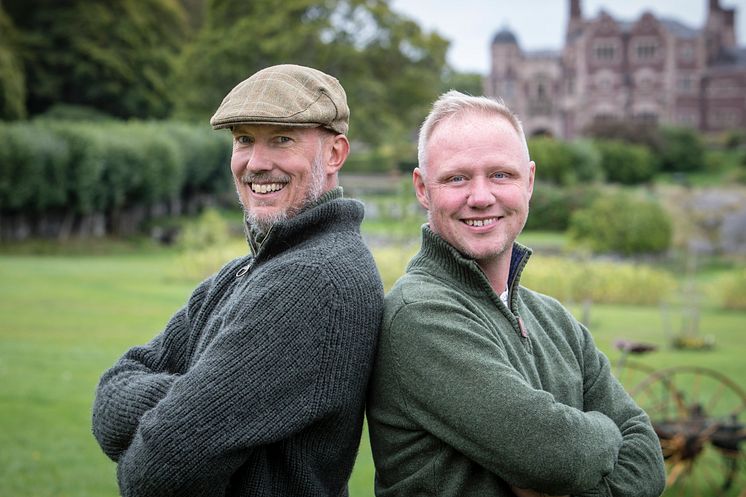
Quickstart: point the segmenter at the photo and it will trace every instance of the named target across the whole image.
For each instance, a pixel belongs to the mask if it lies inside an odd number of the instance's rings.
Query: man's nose
[[[267,146],[257,143],[255,143],[252,147],[250,156],[249,157],[247,165],[247,169],[254,172],[265,171],[272,169],[273,165],[271,154]]]
[[[495,196],[492,190],[494,186],[490,184],[488,180],[484,178],[476,177],[471,180],[468,192],[467,205],[473,208],[487,208],[495,202]]]

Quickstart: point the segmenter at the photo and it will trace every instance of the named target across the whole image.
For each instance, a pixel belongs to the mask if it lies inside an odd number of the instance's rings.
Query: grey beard
[[[274,224],[292,218],[310,206],[317,202],[324,192],[325,177],[325,172],[323,164],[323,151],[320,146],[312,163],[312,167],[309,185],[302,202],[296,206],[289,206],[285,209],[272,214],[259,217],[249,210],[244,208],[244,213],[247,223],[262,233],[267,233]]]

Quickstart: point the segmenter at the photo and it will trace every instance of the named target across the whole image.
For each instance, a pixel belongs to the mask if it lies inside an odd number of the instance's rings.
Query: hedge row
[[[228,134],[215,132],[208,127],[175,122],[113,121],[90,123],[42,120],[9,124],[0,123],[0,207],[3,224],[0,234],[3,238],[17,238],[27,235],[61,234],[64,226],[84,226],[83,219],[100,218],[106,232],[132,231],[133,223],[117,223],[117,219],[131,219],[137,225],[155,211],[166,209],[171,213],[179,213],[190,200],[201,195],[216,195],[230,190],[230,176],[228,166],[230,154],[230,139]],[[44,225],[48,233],[40,233]]]

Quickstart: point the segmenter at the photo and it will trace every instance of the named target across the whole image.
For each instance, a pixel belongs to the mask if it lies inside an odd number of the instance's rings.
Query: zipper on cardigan
[[[524,324],[523,321],[520,316],[516,316],[518,317],[518,322],[521,333],[522,338],[528,338],[528,334],[527,329]]]
[[[246,265],[240,268],[236,274],[235,278],[239,278],[248,273],[252,266],[254,261],[253,260]]]

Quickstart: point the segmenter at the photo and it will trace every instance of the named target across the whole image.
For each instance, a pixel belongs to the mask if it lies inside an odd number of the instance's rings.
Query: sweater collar
[[[429,224],[423,224],[422,229],[422,241],[420,250],[410,262],[407,268],[408,271],[421,267],[439,277],[444,277],[454,280],[472,293],[483,293],[487,287],[491,293],[495,293],[486,276],[475,260],[465,256],[449,243],[430,229]],[[520,279],[523,269],[532,253],[531,249],[515,241],[512,248],[511,260],[507,286],[511,299],[513,291],[520,283]]]
[[[324,193],[316,202],[310,204],[299,213],[291,218],[276,223],[266,232],[262,232],[254,226],[245,221],[246,236],[253,255],[257,257],[260,255],[267,256],[294,245],[301,239],[309,239],[323,232],[352,230],[358,231],[363,218],[364,209],[360,202],[350,199],[343,198],[343,191],[341,187],[336,187]]]
[[[265,231],[261,230],[258,226],[252,224],[246,219],[244,219],[244,226],[247,240],[249,244],[252,254],[256,255],[259,251],[268,235],[273,232],[276,226],[284,224],[291,220],[280,221],[271,226],[269,230]],[[315,201],[303,208],[295,217],[312,208],[333,199],[342,198],[342,191],[341,187],[336,187],[324,193]]]

